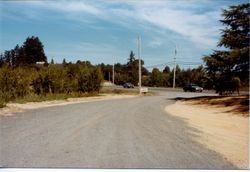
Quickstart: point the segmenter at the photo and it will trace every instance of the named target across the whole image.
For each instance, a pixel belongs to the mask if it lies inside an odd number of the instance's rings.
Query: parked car
[[[126,83],[122,85],[124,86],[122,87],[127,88],[134,88],[134,85],[131,83]]]
[[[199,85],[193,84],[187,84],[187,85],[183,87],[183,89],[186,93],[186,91],[197,92],[202,92],[203,90],[203,88],[198,86]]]

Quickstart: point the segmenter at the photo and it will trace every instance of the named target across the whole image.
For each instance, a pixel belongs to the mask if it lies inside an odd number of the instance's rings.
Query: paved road
[[[1,137],[0,144],[1,148],[0,161],[1,166],[6,167],[42,167],[101,168],[180,168],[225,169],[235,169],[236,167],[222,158],[222,156],[200,144],[194,140],[198,135],[199,131],[188,126],[187,122],[183,119],[172,116],[164,112],[165,105],[174,103],[172,98],[182,96],[193,96],[195,93],[169,92],[159,92],[160,94],[156,96],[148,96],[125,99],[101,101],[38,109],[16,114],[10,117],[2,117],[0,120]],[[202,95],[200,92],[194,95]]]

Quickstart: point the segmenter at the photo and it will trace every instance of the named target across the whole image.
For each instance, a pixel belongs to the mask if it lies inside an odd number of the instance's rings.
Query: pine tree
[[[128,64],[132,64],[135,60],[135,55],[131,49],[130,55],[128,60]]]
[[[64,57],[62,64],[65,65],[67,64],[66,59]]]
[[[27,64],[26,61],[26,55],[24,47],[23,46],[21,47],[16,51],[18,51],[18,55],[16,59],[16,63],[18,66],[22,66],[26,64]]]
[[[170,69],[169,66],[166,66],[163,71],[163,73],[170,73]]]
[[[14,55],[13,55],[12,59],[13,57],[12,62],[13,66],[17,66],[18,65],[18,61],[20,50],[19,45],[16,45],[14,49],[13,50]]]
[[[249,80],[249,30],[249,14],[250,12],[249,7],[249,3],[243,4],[236,6],[230,6],[228,10],[223,10],[222,16],[225,18],[223,20],[219,20],[226,26],[222,31],[221,39],[218,46],[227,48],[225,50],[221,51],[215,51],[210,55],[203,58],[206,64],[206,68],[209,75],[215,84],[219,82],[226,81],[231,81],[235,77],[239,77],[241,81],[243,81],[248,84]]]
[[[35,64],[37,62],[47,62],[47,57],[46,57],[44,52],[43,45],[39,39],[40,38],[36,37],[32,36],[33,37],[28,37],[24,43],[23,47],[25,52],[25,59],[22,60],[26,60],[21,63],[28,64]]]
[[[163,78],[162,74],[158,68],[153,68],[151,75],[151,78],[152,86],[162,86]]]
[[[9,65],[11,65],[11,55],[10,51],[5,51],[4,54],[4,58],[5,62]]]
[[[54,61],[52,57],[50,64],[54,64]]]
[[[4,56],[1,52],[0,57],[0,68],[3,66],[4,62]]]

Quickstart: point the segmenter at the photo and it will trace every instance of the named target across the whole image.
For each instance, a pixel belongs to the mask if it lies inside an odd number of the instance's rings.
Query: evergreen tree
[[[4,59],[7,64],[11,66],[11,55],[10,51],[5,51],[4,54]]]
[[[25,52],[25,61],[24,61],[21,63],[28,64],[35,64],[37,62],[47,62],[47,57],[46,57],[44,52],[43,45],[39,39],[40,38],[36,37],[32,36],[33,37],[28,37],[24,43],[23,47]]]
[[[18,52],[18,56],[16,58],[16,65],[21,66],[27,64],[26,61],[26,55],[24,47],[23,46],[16,50]]]
[[[163,71],[163,73],[170,73],[170,69],[169,66],[166,66]]]
[[[128,60],[128,64],[132,64],[135,60],[135,55],[131,49],[130,55]]]
[[[163,79],[162,72],[159,72],[161,71],[157,68],[154,68],[152,71],[151,78],[152,86],[162,86],[163,82]]]
[[[210,77],[213,80],[214,84],[220,82],[227,81],[231,81],[233,77],[239,77],[241,81],[243,81],[248,84],[249,82],[249,22],[249,14],[250,12],[249,7],[249,3],[243,4],[236,6],[230,6],[229,9],[223,11],[222,15],[225,19],[221,20],[222,24],[226,26],[222,31],[222,35],[218,46],[227,48],[226,50],[220,51],[215,51],[210,55],[203,58],[206,64],[206,68]]]
[[[2,59],[3,59],[4,62],[11,66],[18,66],[34,64],[37,62],[43,62],[47,63],[47,58],[45,55],[44,51],[43,46],[38,37],[37,37],[31,36],[33,37],[28,37],[22,46],[16,45],[15,48],[8,51],[5,51]]]
[[[54,61],[52,57],[50,64],[54,64]]]
[[[64,57],[62,64],[65,65],[67,64],[66,59]]]
[[[17,66],[18,65],[18,61],[20,50],[19,44],[18,46],[17,44],[13,50],[12,51],[12,55],[13,53],[12,58],[12,64],[13,66]]]
[[[126,73],[128,77],[128,82],[130,82],[135,85],[139,84],[138,83],[138,60],[135,60],[135,53],[134,55],[133,51],[131,51],[129,57],[127,64],[126,71]]]
[[[2,54],[0,54],[0,67],[2,67],[4,63],[4,55]]]

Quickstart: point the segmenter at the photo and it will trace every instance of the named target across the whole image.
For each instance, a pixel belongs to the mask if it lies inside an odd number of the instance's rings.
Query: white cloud
[[[163,40],[159,38],[153,38],[152,40],[147,43],[147,46],[152,48],[159,47],[163,44]]]
[[[64,13],[68,19],[81,21],[86,23],[87,21],[92,22],[93,18],[82,17],[81,14],[86,13],[94,16],[95,17],[115,23],[132,30],[136,29],[138,30],[146,28],[150,25],[156,28],[150,32],[156,32],[159,30],[165,30],[178,34],[191,41],[197,46],[201,48],[210,49],[216,46],[219,35],[219,31],[220,27],[218,23],[221,11],[217,7],[213,7],[211,1],[199,1],[195,0],[183,1],[158,1],[160,0],[152,1],[147,0],[143,1],[132,1],[123,0],[119,1],[95,1],[95,3],[88,1],[25,1],[29,4],[47,9],[60,11]],[[150,46],[159,46],[160,44],[159,40],[153,40]],[[211,9],[207,11],[206,6]],[[166,32],[162,33],[166,35]]]
[[[208,47],[210,48],[215,46],[217,41],[218,34],[219,29],[218,20],[220,16],[220,11],[215,11],[217,10],[200,12],[198,7],[201,5],[196,5],[198,1],[190,1],[186,3],[182,1],[182,7],[178,9],[178,5],[181,5],[179,1],[139,1],[134,2],[132,1],[126,2],[133,8],[127,9],[114,9],[113,11],[120,19],[128,21],[134,19],[141,23],[143,22],[149,24],[153,25],[157,27],[157,29],[168,30],[181,35],[189,39],[193,42],[198,46],[203,47]]]
[[[83,1],[63,1],[57,2],[49,1],[48,6],[49,7],[56,9],[61,10],[68,12],[84,12],[92,14],[97,15],[101,14],[101,11],[97,8],[91,5],[89,5]]]
[[[63,11],[69,13],[80,13],[82,12],[91,14],[96,15],[100,15],[101,13],[101,11],[97,8],[94,6],[87,3],[85,2],[87,1],[67,1],[63,0],[65,1],[25,1],[21,3],[26,3],[24,4],[29,5],[44,8],[54,10]]]

